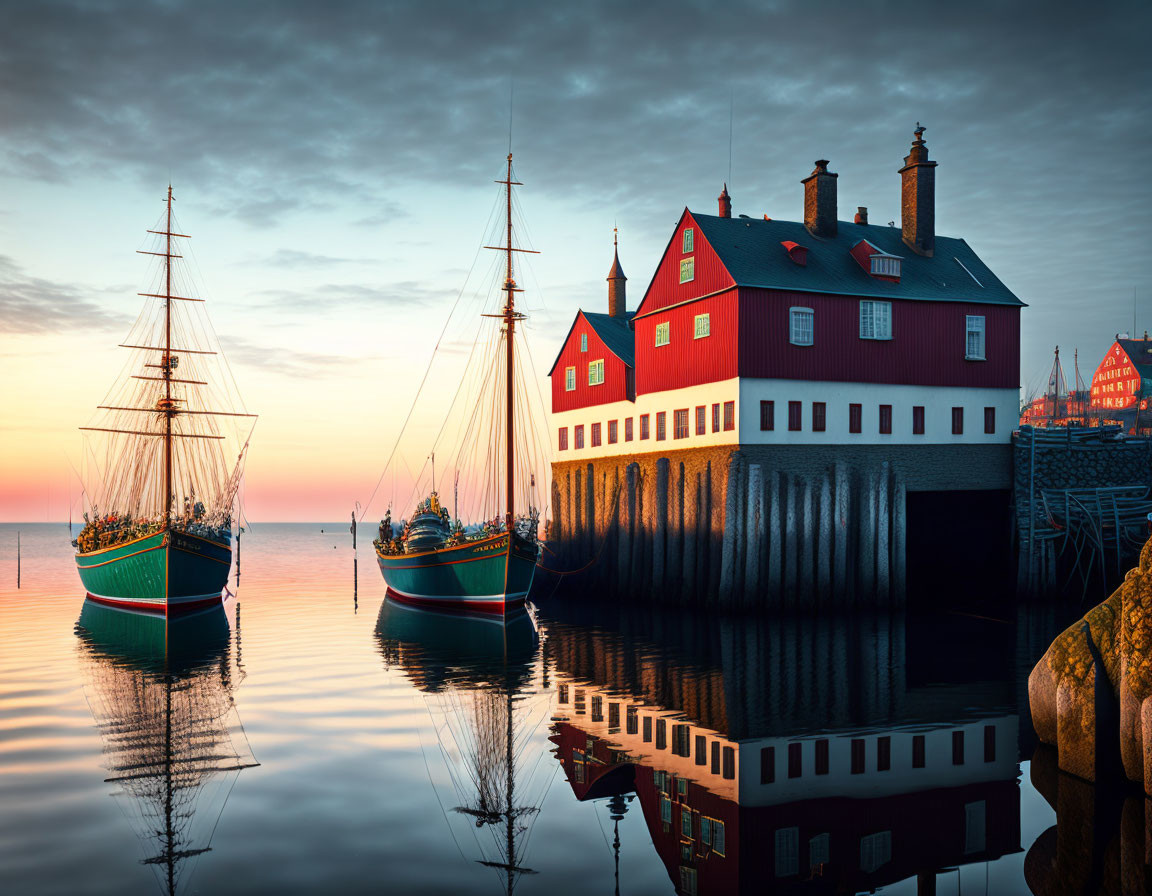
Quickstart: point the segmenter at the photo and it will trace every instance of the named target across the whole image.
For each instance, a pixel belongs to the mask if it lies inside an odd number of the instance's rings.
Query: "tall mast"
[[[171,353],[171,311],[172,291],[171,287],[172,233],[172,188],[169,184],[167,196],[166,249],[165,261],[166,273],[165,311],[165,348],[162,371],[165,384],[165,486],[164,521],[166,528],[169,523],[172,504],[172,436]]]
[[[514,296],[516,290],[513,278],[512,245],[512,202],[511,198],[512,156],[510,151],[507,157],[506,198],[506,279],[505,283],[506,299],[504,314],[506,329],[506,528],[510,535],[513,529],[514,505],[514,330],[515,321]]]

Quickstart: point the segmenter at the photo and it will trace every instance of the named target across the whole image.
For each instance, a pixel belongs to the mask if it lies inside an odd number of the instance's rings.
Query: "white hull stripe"
[[[458,595],[428,595],[409,593],[390,585],[389,589],[405,597],[416,599],[446,601],[457,601],[463,603],[473,602],[512,601],[526,598],[527,592],[510,593],[506,595],[501,593],[489,595],[462,596]]]

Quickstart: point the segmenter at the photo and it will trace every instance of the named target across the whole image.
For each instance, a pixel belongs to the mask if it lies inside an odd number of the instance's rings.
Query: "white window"
[[[860,305],[860,339],[870,339],[887,340],[892,338],[891,315],[891,302],[861,300]]]
[[[669,322],[664,322],[656,324],[655,333],[655,344],[657,347],[670,344],[670,326]]]
[[[799,829],[795,827],[775,830],[775,876],[779,878],[799,874]]]
[[[790,342],[795,345],[808,346],[813,344],[814,332],[814,313],[812,308],[795,307],[790,309]]]
[[[691,228],[686,228],[683,233],[682,252],[685,253],[689,253],[693,252],[694,246],[694,230]]]
[[[860,841],[860,869],[866,873],[872,873],[891,860],[891,831],[884,831],[862,837]]]
[[[830,863],[830,835],[827,833],[821,833],[809,839],[809,861],[810,867],[814,869],[821,865]]]
[[[720,855],[724,855],[726,851],[726,835],[724,822],[712,819],[712,847],[713,851]]]
[[[565,391],[575,391],[575,367],[571,366],[565,368]]]
[[[604,360],[600,359],[589,363],[588,368],[588,384],[591,386],[602,384],[604,383]]]
[[[660,809],[661,821],[665,824],[671,824],[671,808],[672,804],[670,798],[666,797],[662,797],[660,801]]]
[[[710,336],[710,313],[695,315],[694,322],[694,338],[697,339]]]
[[[902,260],[900,257],[884,255],[873,255],[870,257],[871,263],[871,275],[887,276],[899,278],[901,275]]]
[[[690,257],[680,261],[680,283],[682,284],[694,280],[694,259]]]
[[[580,352],[587,352],[588,348],[588,341],[586,333],[582,333],[580,337]]]
[[[965,358],[969,360],[985,360],[985,316],[969,315],[966,318],[966,339]]]

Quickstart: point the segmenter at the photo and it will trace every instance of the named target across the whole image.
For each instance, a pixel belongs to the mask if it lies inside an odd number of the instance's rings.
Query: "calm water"
[[[934,876],[938,893],[1025,893],[1025,855],[1049,888],[1055,811],[1031,780],[1055,782],[1043,754],[1036,759],[1026,704],[1025,676],[1065,619],[1052,611],[821,619],[749,622],[678,612],[596,607],[587,596],[540,587],[537,617],[507,628],[430,616],[385,602],[383,580],[363,547],[356,581],[346,524],[258,525],[242,539],[242,574],[224,620],[211,617],[164,632],[143,619],[84,607],[65,526],[23,526],[22,588],[16,590],[15,526],[0,526],[0,889],[5,893],[219,893],[372,892],[423,893],[574,893],[915,892]]]

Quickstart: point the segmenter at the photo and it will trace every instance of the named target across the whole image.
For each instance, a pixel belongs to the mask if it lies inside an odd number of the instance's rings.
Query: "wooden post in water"
[[[814,516],[813,485],[811,475],[804,475],[801,484],[801,518],[799,535],[800,561],[799,578],[801,606],[810,609],[814,590],[814,576],[815,564],[814,560],[816,528]]]
[[[637,539],[639,532],[638,506],[639,464],[633,461],[625,469],[627,522],[626,536],[626,546],[622,552],[626,565],[625,585],[631,590],[637,588]]]
[[[686,496],[684,464],[681,460],[678,464],[674,495],[674,506],[673,533],[670,539],[672,545],[668,550],[668,576],[675,585],[676,601],[678,605],[686,605],[690,596],[690,590],[686,588],[683,575],[686,534],[686,513],[685,502]]]
[[[552,482],[551,495],[552,519],[548,531],[549,541],[555,546],[563,540],[562,508],[562,498],[559,480],[555,477]]]
[[[240,550],[241,536],[243,533],[243,527],[238,525],[236,540],[236,567],[235,580],[237,584],[240,576]]]
[[[597,529],[595,515],[595,470],[592,463],[588,463],[586,468],[585,485],[585,551],[588,561],[592,559],[596,544]]]
[[[833,554],[832,587],[835,592],[835,605],[843,606],[849,603],[851,593],[848,578],[849,558],[850,477],[847,467],[838,461],[833,468],[833,489],[834,493],[833,522]]]
[[[683,578],[686,603],[699,603],[700,590],[698,580],[698,560],[697,555],[701,539],[700,534],[703,507],[702,474],[697,472],[692,475],[692,484],[686,510],[684,551],[683,562]]]
[[[727,474],[727,479],[720,565],[719,602],[721,607],[726,609],[731,608],[734,594],[736,555],[736,543],[739,536],[737,520],[738,513],[737,508],[740,501],[738,453],[734,452],[729,459]]]
[[[797,535],[799,517],[795,483],[790,475],[784,474],[781,479],[784,492],[783,553],[784,581],[781,605],[786,609],[793,609],[797,606],[798,577],[799,569]]]
[[[669,585],[667,580],[666,557],[669,499],[669,486],[670,464],[666,456],[657,459],[656,469],[655,526],[652,559],[652,591],[662,603],[665,599]]]
[[[817,569],[816,573],[817,601],[818,606],[826,607],[832,603],[831,585],[833,554],[832,544],[834,523],[832,509],[832,485],[830,475],[827,471],[821,475],[819,486],[818,531],[816,558]]]
[[[745,559],[745,577],[744,586],[739,603],[740,607],[750,607],[761,600],[762,584],[762,569],[761,558],[764,529],[764,496],[762,470],[760,464],[749,464],[748,469],[746,542]]]
[[[889,570],[890,549],[889,502],[891,472],[889,463],[885,461],[881,466],[878,483],[877,497],[876,547],[877,596],[876,605],[880,607],[890,607],[891,589]]]
[[[780,473],[772,469],[768,474],[767,485],[768,494],[766,502],[767,512],[766,538],[767,542],[767,591],[769,608],[776,608],[780,607],[783,578],[783,553],[781,519]]]
[[[862,491],[858,521],[859,542],[858,571],[859,586],[857,596],[870,604],[875,595],[877,499],[877,473],[873,470],[865,470],[861,472]]]
[[[892,568],[891,572],[894,584],[893,605],[902,608],[906,605],[906,486],[902,475],[895,475],[893,481],[892,514]]]
[[[574,470],[573,483],[573,530],[571,542],[577,553],[581,558],[580,563],[581,565],[588,560],[584,556],[584,510],[585,504],[583,498],[583,470],[578,467]]]

